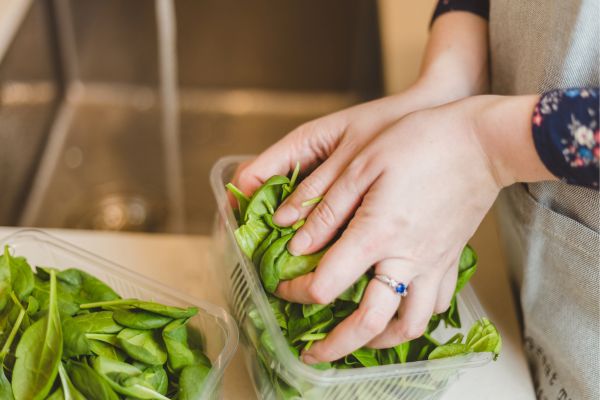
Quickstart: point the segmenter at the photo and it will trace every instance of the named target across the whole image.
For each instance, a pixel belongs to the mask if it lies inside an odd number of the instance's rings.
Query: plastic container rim
[[[287,343],[278,325],[272,312],[264,312],[270,310],[268,300],[252,261],[247,258],[237,246],[234,246],[237,258],[242,266],[242,271],[249,287],[250,295],[253,299],[269,333],[273,339],[277,349],[286,349],[282,352],[278,351],[277,355],[281,363],[285,365],[285,369],[277,372],[295,379],[300,376],[323,385],[337,384],[354,380],[358,378],[368,380],[395,377],[405,377],[437,370],[458,369],[482,366],[492,360],[493,356],[492,352],[473,353],[444,359],[419,361],[403,364],[397,364],[364,368],[318,370],[303,363],[288,349]],[[226,227],[228,238],[235,243],[234,231],[237,226],[232,207],[228,201],[224,183],[221,179],[223,171],[226,167],[246,161],[255,157],[251,155],[231,155],[220,158],[212,167],[210,177],[211,185],[215,195],[218,209]],[[458,298],[469,299],[468,303],[463,301],[472,314],[480,317],[484,314],[469,284],[460,293]]]

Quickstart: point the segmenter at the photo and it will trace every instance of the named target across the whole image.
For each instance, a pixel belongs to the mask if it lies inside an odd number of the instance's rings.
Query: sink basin
[[[150,0],[60,0],[33,2],[0,65],[0,138],[17,138],[0,147],[0,160],[7,168],[0,168],[0,183],[9,190],[1,195],[11,205],[0,210],[0,224],[5,225],[167,232],[170,208],[167,199],[164,146],[161,134],[161,112],[155,3]],[[380,95],[382,88],[376,1],[353,0],[276,2],[263,0],[238,1],[176,0],[179,120],[185,215],[184,233],[209,233],[215,210],[207,176],[214,161],[226,154],[257,153],[303,122]],[[42,73],[25,75],[16,66],[34,63]]]

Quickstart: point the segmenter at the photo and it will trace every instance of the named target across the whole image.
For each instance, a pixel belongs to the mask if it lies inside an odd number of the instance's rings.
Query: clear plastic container
[[[238,339],[238,330],[232,317],[222,308],[177,292],[170,288],[136,273],[39,230],[31,229],[24,229],[0,240],[0,246],[9,245],[16,256],[25,256],[32,267],[38,265],[55,267],[59,269],[78,268],[97,277],[109,285],[120,295],[125,298],[129,297],[155,301],[166,304],[180,307],[197,306],[199,310],[198,314],[190,320],[189,326],[202,334],[204,349],[213,366],[207,377],[204,389],[198,400],[211,400],[221,398],[222,381],[225,369],[237,349]]]
[[[254,265],[238,248],[233,234],[237,224],[225,190],[225,184],[229,182],[238,165],[250,157],[246,156],[231,156],[220,159],[213,167],[210,177],[219,211],[216,221],[214,235],[220,263],[219,269],[229,303],[242,332],[241,341],[247,366],[259,398],[295,398],[323,400],[328,399],[437,399],[454,382],[465,368],[482,366],[493,358],[492,353],[475,353],[451,358],[365,368],[320,371],[308,366],[299,361],[290,350],[272,312]],[[462,290],[458,300],[463,329],[459,330],[439,327],[432,336],[445,341],[458,331],[466,333],[471,325],[483,316],[480,304],[468,285]],[[266,346],[261,340],[261,335],[270,335],[271,346]],[[263,326],[259,328],[255,322],[258,313]],[[247,315],[253,310],[252,319]]]

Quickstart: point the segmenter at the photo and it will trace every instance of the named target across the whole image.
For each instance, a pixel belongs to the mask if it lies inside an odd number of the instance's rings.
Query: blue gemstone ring
[[[405,297],[408,293],[408,285],[397,281],[390,277],[386,275],[381,275],[377,274],[373,277],[381,282],[385,284],[393,290],[397,294],[402,297]]]

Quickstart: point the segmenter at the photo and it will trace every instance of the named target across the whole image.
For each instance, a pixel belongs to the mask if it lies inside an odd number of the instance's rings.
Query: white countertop
[[[206,236],[186,236],[157,234],[111,233],[106,232],[48,229],[49,233],[177,289],[191,295],[226,307],[225,301],[218,289],[219,285],[212,284],[214,275],[210,249],[211,239]],[[443,399],[465,400],[502,399],[526,400],[535,398],[531,381],[520,344],[520,337],[507,279],[497,249],[489,246],[482,246],[485,251],[479,251],[480,267],[473,280],[473,285],[488,315],[502,333],[503,349],[499,360],[484,367],[468,371],[452,386]],[[231,400],[256,398],[239,352],[229,365],[225,376],[224,399]],[[0,227],[0,239],[18,229]],[[478,246],[476,237],[473,243],[477,250]],[[489,228],[485,223],[482,229]]]

